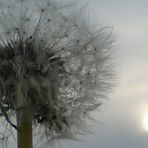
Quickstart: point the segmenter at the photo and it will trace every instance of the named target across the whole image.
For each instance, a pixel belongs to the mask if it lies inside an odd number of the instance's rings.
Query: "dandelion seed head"
[[[0,31],[2,32],[0,35],[0,88],[0,96],[4,100],[0,99],[1,109],[5,106],[9,112],[30,106],[33,110],[33,121],[34,125],[40,125],[44,126],[51,139],[54,137],[70,137],[68,136],[79,132],[79,127],[86,121],[88,113],[100,106],[102,99],[107,97],[107,92],[111,89],[112,69],[109,59],[109,51],[113,44],[113,33],[106,27],[101,27],[96,29],[89,24],[86,20],[83,13],[80,10],[78,16],[76,12],[65,13],[69,10],[63,2],[58,3],[53,0],[46,0],[40,1],[30,0],[0,0]]]

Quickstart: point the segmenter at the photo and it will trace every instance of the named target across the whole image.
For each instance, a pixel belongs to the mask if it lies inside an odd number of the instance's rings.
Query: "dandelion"
[[[89,112],[93,111],[100,106],[103,98],[106,98],[111,87],[112,71],[112,67],[109,60],[110,58],[110,50],[112,47],[114,40],[111,27],[104,27],[100,26],[97,28],[91,25],[85,17],[84,13],[80,10],[76,12],[72,11],[73,5],[67,4],[63,2],[52,0],[0,0],[0,106],[1,116],[5,117],[6,121],[17,130],[18,140],[18,148],[32,148],[32,126],[36,127],[39,125],[44,128],[49,140],[58,137],[67,138],[78,133],[88,117]],[[15,115],[17,120],[13,122],[11,119],[15,119]],[[30,145],[25,145],[27,140]]]

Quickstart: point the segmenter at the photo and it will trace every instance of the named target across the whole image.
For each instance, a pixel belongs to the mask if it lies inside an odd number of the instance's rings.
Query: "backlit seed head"
[[[113,44],[114,39],[111,31],[106,27],[95,28],[90,25],[81,10],[72,11],[71,7],[75,7],[73,4],[69,9],[63,1],[60,3],[54,0],[20,0],[18,4],[18,0],[1,0],[0,11],[0,94],[0,110],[3,116],[10,120],[14,115],[13,113],[26,107],[31,106],[33,113],[33,122],[34,126],[41,125],[46,129],[46,133],[50,139],[57,137],[65,138],[69,138],[79,132],[80,127],[84,127],[89,113],[99,107],[102,99],[108,95],[107,92],[111,89],[112,71],[112,67],[110,61],[110,55],[109,51]],[[13,123],[7,121],[14,127]]]

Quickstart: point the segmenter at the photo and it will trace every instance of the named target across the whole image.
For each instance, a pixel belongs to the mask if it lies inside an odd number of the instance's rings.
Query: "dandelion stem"
[[[18,129],[17,133],[18,132],[17,136],[18,138],[17,137],[18,144],[18,148],[33,148],[33,144],[32,131],[32,113],[31,109],[27,108],[23,109],[21,109],[17,111],[17,123]]]

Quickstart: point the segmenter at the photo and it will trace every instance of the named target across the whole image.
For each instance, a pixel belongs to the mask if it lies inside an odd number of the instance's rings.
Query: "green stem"
[[[32,131],[32,113],[31,109],[27,108],[23,109],[19,109],[17,112],[17,125],[18,129],[17,136],[17,148],[33,148],[33,144]]]

